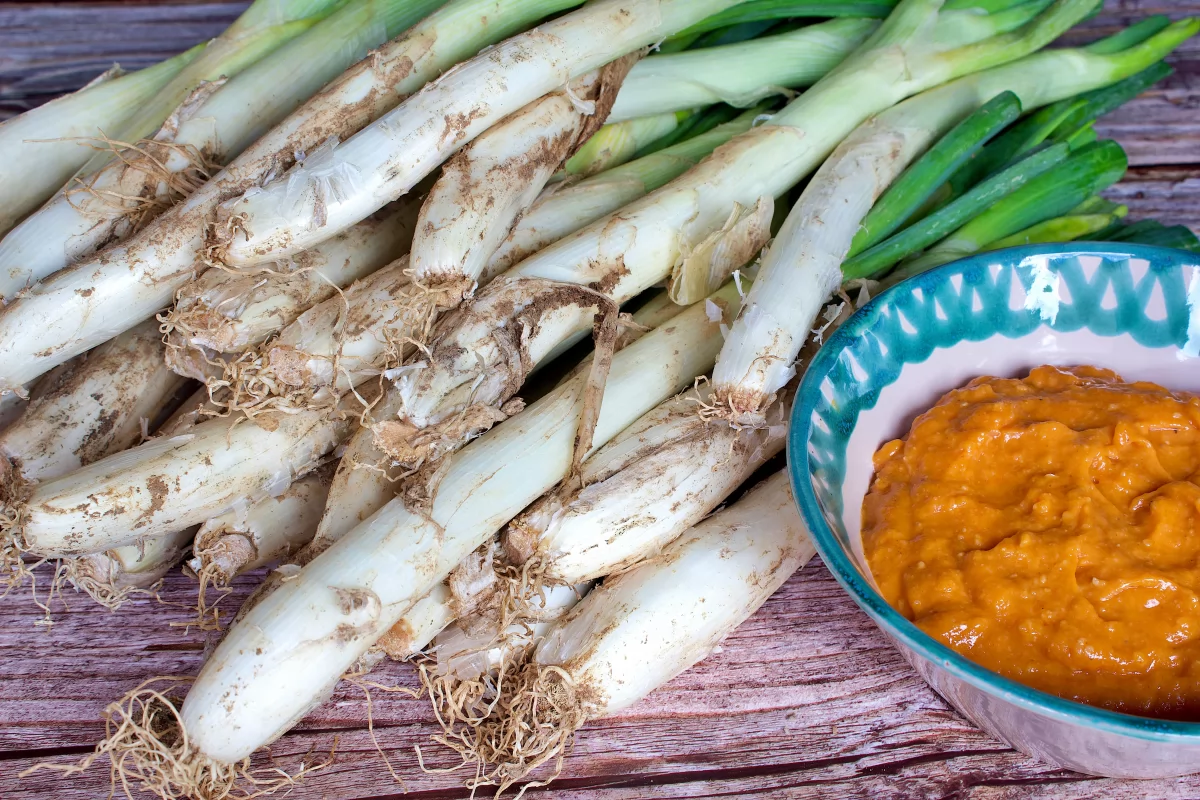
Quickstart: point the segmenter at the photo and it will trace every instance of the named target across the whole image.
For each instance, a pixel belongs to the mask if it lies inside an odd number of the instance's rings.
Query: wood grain
[[[1050,769],[997,743],[962,720],[932,693],[815,559],[723,644],[723,649],[618,717],[589,725],[581,734],[561,776],[544,795],[581,800],[806,795],[817,791],[821,797],[1019,797],[1035,786],[1053,789],[1052,797],[1193,797],[1200,793],[1200,778],[1151,782],[1109,781]],[[24,592],[0,604],[0,635],[5,655],[0,691],[0,797],[55,800],[102,797],[110,780],[103,764],[70,779],[45,771],[20,780],[16,774],[43,759],[65,764],[83,755],[103,733],[99,715],[105,705],[149,676],[195,674],[212,639],[169,627],[188,618],[185,610],[142,598],[112,615],[77,599],[48,631],[35,626],[41,615]],[[361,690],[343,683],[332,698],[271,748],[273,757],[284,768],[325,756],[337,741],[336,765],[309,777],[294,797],[345,800],[402,796],[365,729],[366,707]],[[428,739],[437,730],[426,701],[375,691],[372,714],[379,743],[407,784],[408,798],[465,798],[461,774],[424,774],[417,764],[412,747],[421,745],[430,765],[451,767],[456,760]],[[387,662],[371,675],[379,683],[416,686],[411,667]],[[166,602],[185,604],[193,599],[191,581],[176,573],[161,594]],[[254,579],[246,578],[227,601],[231,607],[253,587]]]
[[[218,34],[248,4],[244,2],[102,2],[80,3],[40,2],[0,3],[0,119],[34,106],[64,92],[77,88],[117,61],[128,69],[140,68]],[[1113,113],[1097,126],[1100,135],[1118,139],[1125,147],[1133,165],[1200,163],[1200,40],[1188,41],[1169,59],[1178,71],[1170,79]],[[1147,15],[1162,13],[1174,18],[1200,14],[1200,0],[1107,0],[1103,12],[1062,37],[1061,44],[1078,44],[1107,35]]]
[[[928,689],[817,560],[792,579],[714,655],[620,716],[584,728],[558,782],[535,793],[563,800],[615,800],[732,797],[931,798],[1192,798],[1200,796],[1200,777],[1156,782],[1121,782],[1057,771],[1012,751],[964,722]],[[41,771],[23,779],[17,773],[44,760],[67,764],[87,753],[103,732],[102,711],[107,704],[151,675],[195,675],[213,639],[199,632],[170,627],[187,619],[194,585],[174,573],[160,595],[167,605],[142,597],[112,615],[79,596],[69,597],[70,613],[57,608],[52,628],[37,627],[41,614],[25,589],[0,603],[0,799],[89,800],[107,795],[110,779],[103,763],[76,777]],[[79,86],[116,60],[131,68],[144,66],[218,33],[245,7],[245,2],[139,2],[0,3],[0,119]],[[426,701],[394,693],[374,692],[373,717],[378,742],[407,784],[393,782],[367,730],[367,709],[361,689],[343,683],[331,698],[270,750],[284,768],[321,760],[337,742],[336,762],[292,791],[291,797],[336,800],[467,797],[461,773],[427,774],[417,766],[413,746],[421,745],[431,765],[451,767],[455,760],[428,739],[437,729]],[[1105,119],[1099,129],[1124,144],[1135,167],[1108,195],[1131,206],[1130,218],[1150,217],[1200,228],[1200,43],[1193,40],[1171,58],[1178,71],[1167,82]],[[1069,45],[1104,35],[1149,13],[1200,14],[1200,0],[1109,0],[1103,12],[1063,39]],[[371,676],[380,683],[416,686],[411,667],[387,662]],[[253,588],[258,575],[240,579],[226,605],[232,609]]]
[[[81,86],[118,61],[127,71],[142,68],[215,36],[228,26],[247,4],[239,2],[170,3],[0,3],[0,120]]]

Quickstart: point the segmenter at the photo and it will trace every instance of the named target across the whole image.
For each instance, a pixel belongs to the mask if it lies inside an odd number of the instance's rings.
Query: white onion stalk
[[[758,111],[752,110],[714,129],[633,161],[597,174],[573,184],[554,184],[544,190],[536,201],[521,217],[508,236],[492,256],[486,269],[486,274],[496,275],[557,240],[575,232],[587,224],[628,204],[677,177],[734,136],[749,130]]]
[[[493,252],[508,235],[519,215],[530,206],[563,160],[601,124],[626,72],[636,58],[629,55],[588,74],[516,111],[483,133],[447,162],[421,210],[411,254],[412,282],[430,293],[447,295],[436,303],[439,308],[454,307],[475,288]]]
[[[230,363],[224,382],[232,396],[229,408],[304,407],[334,400],[338,394],[401,363],[410,344],[423,345],[438,314],[457,305],[489,276],[482,274],[487,260],[571,149],[602,120],[631,59],[627,57],[574,81],[565,90],[547,95],[498,123],[463,149],[446,165],[420,210],[409,259],[392,265],[301,316],[269,344]]]
[[[312,153],[318,146],[347,138],[445,70],[489,44],[528,26],[545,15],[578,4],[578,0],[454,0],[359,62],[245,150],[218,175],[132,237],[58,273],[0,312],[0,393],[17,390],[38,375],[154,315],[169,304],[175,292],[206,267],[196,259],[218,203],[254,187],[293,164],[298,153]]]
[[[644,146],[674,131],[691,114],[686,111],[668,111],[663,113],[649,113],[642,117],[605,125],[595,132],[563,166],[563,172],[555,177],[563,179],[569,176],[586,177],[617,167],[627,162]]]
[[[347,443],[333,480],[324,512],[315,537],[296,563],[303,565],[392,500],[403,485],[400,480],[414,469],[439,458],[477,436],[523,407],[523,403],[514,399],[498,412],[475,419],[466,416],[455,420],[454,431],[439,430],[426,437],[396,422],[402,406],[399,392],[390,389],[370,411],[372,422],[358,429]],[[621,349],[683,311],[662,292],[633,313],[628,327],[617,340],[616,351]]]
[[[306,407],[334,402],[338,395],[400,363],[410,343],[423,343],[439,313],[460,303],[482,279],[489,257],[574,145],[601,119],[630,63],[625,58],[576,80],[563,91],[554,92],[507,117],[471,143],[448,163],[421,208],[409,258],[395,263],[304,313],[274,340],[230,363],[223,381],[209,385],[228,387],[230,408],[250,410],[266,407]]]
[[[474,755],[497,766],[487,779],[504,787],[524,778],[540,765],[560,758],[576,730],[590,720],[615,714],[635,703],[710,654],[731,631],[753,614],[788,577],[811,558],[815,551],[793,504],[786,473],[780,471],[737,502],[704,521],[666,547],[660,555],[623,574],[608,579],[573,608],[536,649],[529,665],[514,679],[510,679],[492,717],[473,733]],[[506,743],[500,751],[486,745],[490,742]]]
[[[401,201],[397,208],[368,218],[340,235],[273,267],[272,271],[249,270],[245,272],[209,270],[180,290],[174,306],[161,318],[170,345],[217,353],[238,353],[259,344],[297,319],[304,311],[333,296],[340,289],[373,273],[408,252],[420,203]],[[208,374],[182,373],[203,380]],[[180,370],[188,368],[186,362],[171,365]]]
[[[879,25],[878,20],[843,18],[808,26],[782,34],[762,37],[740,43],[648,57],[633,68],[614,105],[610,120],[616,122],[667,112],[697,108],[722,103],[745,108],[772,94],[782,94],[813,83],[830,71],[866,39]]]
[[[10,296],[110,243],[121,240],[206,180],[211,165],[224,164],[359,59],[436,8],[444,0],[351,0],[314,26],[235,76],[205,86],[177,108],[153,137],[121,149],[121,157],[69,186],[0,242],[0,296]]]
[[[6,461],[9,480],[37,482],[51,480],[140,442],[145,432],[158,426],[158,416],[173,395],[184,386],[185,380],[168,370],[163,363],[163,348],[156,325],[147,322],[48,375],[32,394],[30,403],[20,420],[0,433],[0,460]],[[0,490],[0,495],[17,496],[21,489],[12,484]]]
[[[454,619],[449,588],[443,583],[437,583],[426,596],[414,603],[410,610],[379,639],[376,646],[395,661],[405,661],[423,651]]]
[[[201,422],[176,435],[158,438],[33,487],[24,502],[9,500],[0,533],[7,549],[17,548],[41,557],[61,557],[99,552],[177,531],[201,523],[228,510],[283,492],[294,480],[310,471],[347,435],[352,423],[346,415],[328,411],[261,416],[253,423],[238,415]]]
[[[148,322],[51,372],[37,383],[24,416],[0,434],[0,503],[19,503],[37,482],[50,480],[136,444],[160,423],[186,381],[165,368],[161,341],[156,326]],[[82,559],[63,559],[61,576],[108,608],[115,609],[132,593],[155,583],[178,559],[186,545],[177,535],[166,542],[143,543]],[[25,572],[17,567],[7,577],[11,585],[20,581]],[[60,574],[56,572],[50,595],[56,592]]]
[[[337,403],[339,396],[400,362],[413,332],[406,293],[410,285],[408,256],[404,256],[305,312],[272,339],[226,363],[224,377],[208,381],[216,399],[230,409],[256,414],[273,408],[288,410],[328,407]]]
[[[204,50],[203,44],[172,58],[131,74],[123,74],[115,67],[72,94],[56,99],[0,124],[0,151],[21,156],[5,158],[0,165],[0,236],[4,235],[19,221],[58,190],[93,154],[89,148],[79,146],[79,138],[93,137],[105,130],[114,130],[135,110],[143,106]],[[0,282],[7,282],[10,277],[0,270]]]
[[[192,541],[196,529],[189,528],[136,544],[112,549],[105,552],[64,559],[65,577],[76,589],[85,593],[102,606],[114,611],[132,596],[152,589],[180,560]]]
[[[581,287],[590,285],[619,304],[666,278],[674,265],[702,246],[711,253],[746,252],[761,241],[744,239],[755,227],[736,224],[764,202],[783,193],[819,164],[845,136],[869,116],[918,91],[960,75],[1023,56],[1050,41],[1093,8],[1097,0],[1060,0],[1018,30],[945,50],[937,49],[940,0],[903,0],[884,23],[854,54],[771,120],[733,139],[691,170],[660,189],[532,255],[488,285],[439,338],[427,362],[399,378],[408,420],[416,428],[425,428],[470,405],[499,405],[519,388],[530,365],[564,339],[590,327],[599,302]],[[1007,16],[985,32],[1012,25]],[[722,245],[723,234],[738,240]]]
[[[189,568],[215,585],[224,587],[235,577],[249,571],[275,562],[297,551],[313,539],[327,496],[332,469],[321,468],[292,483],[283,493],[232,509],[205,522],[196,533],[192,557],[188,562]]]
[[[907,100],[863,124],[842,143],[811,180],[765,256],[756,281],[722,351],[714,375],[714,408],[735,424],[755,424],[773,400],[775,391],[791,379],[797,355],[814,324],[821,306],[842,281],[841,265],[861,222],[877,198],[911,162],[954,125],[1006,89],[1017,94],[1024,112],[1099,87],[1146,67],[1161,56],[1160,43],[1153,41],[1117,54],[1099,55],[1082,48],[1045,51],[996,68],[966,76]]]
[[[600,0],[505,41],[453,69],[418,94],[318,160],[309,160],[261,189],[222,206],[228,224],[217,228],[216,253],[231,265],[246,265],[272,260],[306,249],[346,228],[407,191],[455,151],[501,119],[556,88],[615,59],[653,43],[713,13],[737,4],[740,0]]]
[[[288,557],[309,543],[314,535],[327,497],[333,465],[327,465],[295,481],[282,494],[264,498],[253,504],[242,504],[205,522],[196,533],[187,565],[199,580],[199,617],[202,625],[210,614],[215,618],[215,609],[207,605],[205,595],[210,586],[224,590],[237,576]]]
[[[314,537],[290,562],[302,567],[395,498],[412,470],[377,446],[376,436],[407,453],[417,449],[422,460],[435,459],[444,454],[431,443],[414,442],[389,427],[400,409],[398,393],[390,390],[370,411],[372,418],[382,421],[358,429],[345,446],[332,481],[321,519]],[[392,658],[403,660],[426,646],[436,633],[452,621],[459,613],[449,607],[449,591],[440,599],[441,585],[421,601],[384,636],[379,645]],[[661,293],[633,313],[630,327],[618,338],[617,349],[627,346],[646,332],[675,317],[682,309]],[[494,417],[479,421],[454,442],[461,445],[524,406],[518,401],[510,401],[507,409]],[[472,423],[463,420],[464,427]]]
[[[785,444],[787,404],[777,404],[772,418],[762,427],[740,429],[714,424],[696,413],[697,404],[706,401],[707,391],[685,393],[662,403],[585,462],[582,474],[583,488],[568,495],[554,492],[531,506],[508,526],[502,536],[506,556],[516,568],[530,563],[544,581],[572,585],[626,569],[658,553],[663,546],[701,520],[768,459],[780,452]]]
[[[439,475],[424,509],[409,510],[398,497],[323,553],[259,602],[226,634],[192,686],[178,718],[186,733],[153,745],[171,752],[167,761],[129,764],[172,782],[190,774],[184,793],[203,781],[207,785],[231,783],[238,763],[254,750],[276,739],[327,696],[347,669],[461,561],[532,500],[563,479],[571,467],[584,401],[584,375],[563,385],[462,450]],[[599,447],[664,398],[682,389],[711,362],[720,343],[720,327],[700,304],[681,312],[672,323],[647,335],[615,355],[592,440]],[[171,734],[139,729],[100,746],[120,759],[136,759],[147,738]],[[729,286],[713,299],[733,310],[739,300],[735,289]]]

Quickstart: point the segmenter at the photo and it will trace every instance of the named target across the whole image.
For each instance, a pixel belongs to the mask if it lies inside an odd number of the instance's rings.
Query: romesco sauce
[[[874,456],[876,474],[863,506],[863,543],[872,573],[886,600],[925,632],[983,666],[1028,685],[1067,698],[1130,713],[1180,719],[1200,719],[1200,398],[1147,383],[1125,383],[1114,373],[1103,369],[1038,367],[1024,379],[981,378],[948,394],[914,422],[906,438],[885,443]]]

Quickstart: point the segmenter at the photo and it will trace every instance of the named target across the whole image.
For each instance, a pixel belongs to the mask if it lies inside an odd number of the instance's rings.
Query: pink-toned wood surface
[[[530,793],[565,800],[726,797],[937,798],[1200,798],[1200,777],[1150,782],[1111,781],[1048,768],[975,730],[929,690],[815,559],[733,634],[715,654],[617,718],[594,723],[582,731],[558,782]],[[195,587],[183,575],[173,574],[160,595],[169,605],[141,597],[111,615],[78,595],[68,595],[69,612],[55,606],[55,624],[47,630],[26,589],[0,601],[0,800],[93,800],[109,793],[106,764],[68,779],[47,771],[19,779],[18,773],[39,761],[70,762],[86,754],[103,733],[103,706],[150,676],[195,674],[212,635],[170,626],[187,618]],[[146,65],[216,33],[236,16],[245,2],[139,2],[0,2],[0,119],[79,86],[115,60],[132,68]],[[429,740],[438,730],[426,701],[395,693],[373,692],[373,716],[377,740],[407,785],[394,782],[367,731],[367,708],[361,689],[343,683],[332,698],[270,749],[272,757],[285,769],[323,759],[337,743],[336,763],[291,790],[290,797],[336,800],[466,797],[462,773],[426,774],[417,765],[413,746],[421,745],[431,765],[451,766],[455,759]],[[1150,216],[1200,229],[1200,43],[1192,41],[1173,58],[1178,71],[1171,79],[1104,120],[1099,132],[1123,143],[1135,167],[1109,194],[1130,205],[1132,218]],[[1150,13],[1200,14],[1200,0],[1109,0],[1104,12],[1067,37],[1068,42],[1085,41]],[[371,675],[378,683],[416,686],[410,666],[387,662]],[[246,576],[223,605],[233,609],[253,587],[257,576]]]

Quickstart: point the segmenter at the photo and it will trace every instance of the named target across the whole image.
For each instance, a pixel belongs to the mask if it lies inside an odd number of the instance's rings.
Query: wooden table
[[[1200,796],[1200,777],[1158,782],[1121,782],[1050,769],[975,730],[928,689],[814,558],[711,657],[617,718],[591,724],[581,733],[560,779],[540,794],[593,800],[762,796],[907,798],[1114,797],[1194,798]],[[111,615],[77,595],[51,628],[36,627],[41,615],[23,590],[0,603],[0,799],[89,800],[106,796],[109,780],[104,764],[71,779],[43,771],[21,780],[16,773],[44,759],[67,762],[86,754],[103,733],[100,713],[105,705],[151,675],[194,675],[212,643],[203,633],[170,627],[188,617],[187,611],[143,597]],[[83,83],[113,61],[140,67],[217,33],[244,6],[242,2],[0,3],[0,117],[18,112]],[[412,750],[419,743],[433,766],[450,766],[456,761],[428,741],[436,728],[426,701],[375,691],[373,713],[376,737],[407,786],[393,781],[367,731],[367,710],[361,689],[343,683],[334,696],[270,749],[282,767],[321,758],[337,741],[337,762],[291,791],[299,798],[448,798],[465,796],[460,774],[424,774]],[[1147,216],[1200,229],[1200,42],[1192,40],[1174,58],[1178,71],[1170,80],[1104,120],[1099,132],[1124,144],[1134,165],[1126,179],[1108,194],[1130,205],[1132,219]],[[1067,40],[1084,41],[1149,13],[1200,14],[1200,0],[1110,0],[1104,11]],[[192,582],[175,573],[160,595],[168,603],[188,604],[195,598]],[[386,662],[371,676],[380,683],[416,685],[409,666]],[[240,580],[225,605],[233,609],[255,584],[255,575]]]

